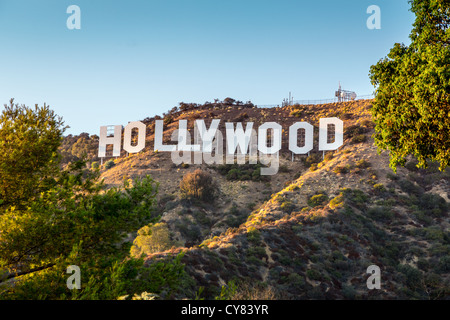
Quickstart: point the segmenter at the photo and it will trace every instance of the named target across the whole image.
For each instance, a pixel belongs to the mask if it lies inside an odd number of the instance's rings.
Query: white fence
[[[312,100],[298,100],[294,101],[290,104],[288,105],[315,105],[331,103],[339,102],[337,97],[335,98],[328,99]],[[374,94],[369,94],[371,95],[363,95],[358,97],[357,96],[355,100],[359,100],[374,99]],[[277,105],[257,105],[258,108],[270,108],[284,106],[279,104]]]

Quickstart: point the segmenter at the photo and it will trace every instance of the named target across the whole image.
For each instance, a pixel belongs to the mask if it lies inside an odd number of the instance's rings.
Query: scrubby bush
[[[350,285],[343,284],[345,285],[342,286],[342,293],[345,298],[347,299],[354,300],[357,294],[356,290]]]
[[[329,152],[325,154],[324,160],[328,162],[329,161],[333,159],[333,153],[331,152]]]
[[[283,211],[287,213],[291,213],[295,208],[295,206],[291,201],[287,200],[281,203],[280,207]]]
[[[408,161],[405,165],[405,168],[409,170],[410,171],[417,172],[418,170],[418,166],[417,168],[418,162],[419,161],[413,160],[412,161]]]
[[[347,127],[344,134],[345,138],[352,138],[358,135],[362,135],[368,131],[367,128],[364,127],[359,125],[352,125],[348,127]]]
[[[328,196],[326,194],[320,193],[322,194],[317,194],[309,198],[308,203],[311,207],[315,207],[323,204],[328,200]]]
[[[385,192],[386,190],[386,189],[383,184],[377,183],[379,184],[375,184],[373,187],[376,192],[381,193]]]
[[[317,280],[316,281],[321,279],[321,273],[318,271],[314,269],[310,269],[306,271],[306,275],[309,279],[313,280]]]
[[[287,276],[287,282],[291,288],[298,290],[302,290],[304,288],[305,284],[305,280],[303,277],[296,273],[292,273]]]
[[[391,173],[387,173],[386,177],[391,180],[394,181],[395,181],[399,180],[399,176],[395,174]]]
[[[174,120],[173,116],[169,115],[165,117],[164,120],[163,119],[165,125],[167,125],[173,122]]]
[[[422,279],[423,277],[421,272],[417,269],[409,265],[399,265],[398,267],[398,271],[402,273],[405,277],[405,281],[407,286],[411,289],[413,290],[421,286]]]
[[[402,179],[397,182],[400,187],[405,193],[412,194],[418,196],[422,195],[425,191],[423,188],[418,185],[416,185],[412,182],[406,179]]]
[[[425,193],[418,198],[418,206],[422,209],[426,211],[429,215],[436,217],[441,217],[445,215],[447,213],[448,209],[448,205],[445,200],[445,199],[440,196],[435,194]]]
[[[320,153],[312,153],[304,160],[303,160],[306,167],[310,167],[314,164],[317,164],[321,162],[322,160],[322,154]]]
[[[365,142],[367,141],[367,136],[363,134],[361,134],[354,136],[351,140],[351,144],[355,144]]]
[[[334,173],[339,174],[345,174],[349,172],[350,170],[350,169],[348,165],[346,166],[336,166],[333,171]]]
[[[256,206],[257,205],[253,202],[249,203],[245,206],[250,210],[253,210]]]
[[[362,121],[361,120],[361,125],[369,129],[373,129],[375,127],[375,123],[373,121],[366,119]]]
[[[99,169],[99,163],[96,161],[95,161],[91,163],[91,168],[92,170],[96,170]]]
[[[370,208],[367,212],[367,215],[376,220],[380,220],[385,221],[383,220],[388,220],[393,217],[393,213],[389,208],[382,206],[376,206],[378,207],[374,207]]]
[[[439,271],[445,273],[450,271],[450,255],[447,255],[441,258],[440,259],[438,267]]]
[[[247,240],[255,245],[259,243],[261,239],[261,234],[259,230],[254,227],[252,227],[248,230],[247,235]]]
[[[352,189],[346,188],[341,190],[342,194],[346,197],[344,198],[354,204],[359,205],[365,204],[367,203],[368,197],[364,192],[364,191],[357,189]]]
[[[329,204],[331,209],[336,209],[334,208],[342,207],[344,203],[344,196],[342,193],[340,194],[331,200]]]
[[[356,162],[356,167],[361,168],[359,169],[364,169],[370,167],[371,163],[364,159],[363,159],[360,160]]]
[[[227,178],[227,180],[234,181],[245,181],[249,180],[256,181],[268,181],[270,177],[261,175],[261,167],[264,167],[260,163],[252,165],[253,164],[246,164],[240,165],[236,163],[234,164],[223,164],[216,167],[215,168],[219,173]]]
[[[108,160],[105,164],[104,167],[105,165],[105,169],[109,169],[115,166],[115,164],[114,160],[110,159],[112,160]]]
[[[209,173],[200,169],[196,170],[186,174],[183,178],[180,183],[180,189],[182,197],[187,199],[192,198],[204,201],[212,201],[217,194],[218,188],[216,184]]]

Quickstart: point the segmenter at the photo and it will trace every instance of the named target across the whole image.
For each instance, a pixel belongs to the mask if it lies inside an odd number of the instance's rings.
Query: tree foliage
[[[396,43],[387,56],[371,67],[370,72],[371,83],[376,87],[376,95],[372,110],[376,125],[375,142],[378,147],[389,151],[391,158],[390,166],[395,171],[398,165],[404,166],[407,156],[412,155],[417,158],[421,167],[427,167],[427,161],[439,161],[441,171],[449,165],[450,155],[450,30],[450,2],[443,0],[410,0],[411,10],[416,16],[410,37],[412,43],[408,46]]]
[[[88,159],[91,161],[99,161],[98,154],[98,149],[99,139],[98,135],[90,135],[87,133],[83,133],[73,136],[71,134],[63,138],[59,151],[62,157],[61,164],[68,164],[69,162],[73,162],[84,159]]]
[[[0,230],[0,298],[8,299],[67,298],[116,298],[118,293],[123,293],[127,279],[134,279],[138,262],[131,259],[125,260],[128,256],[131,244],[123,240],[127,234],[159,219],[154,212],[158,184],[148,176],[119,188],[106,189],[97,170],[87,169],[85,161],[76,161],[63,170],[59,169],[57,150],[61,142],[62,121],[46,106],[33,109],[16,105],[12,103],[3,111],[0,132],[0,145],[2,149],[0,160],[1,179]],[[81,292],[68,290],[65,281],[67,277],[64,270],[70,265],[79,265],[86,280]],[[14,280],[14,285],[10,285],[9,280]]]
[[[169,231],[168,227],[166,223],[157,223],[145,226],[138,231],[138,235],[134,241],[131,250],[131,255],[138,258],[142,255],[147,255],[153,253],[159,252],[170,249],[171,247],[175,245],[175,242],[171,240]]]
[[[53,183],[53,177],[58,170],[59,157],[58,150],[65,129],[63,120],[59,117],[47,106],[30,108],[24,105],[15,104],[12,98],[9,105],[5,105],[0,117],[0,205],[14,205],[19,206],[30,199],[35,197]]]

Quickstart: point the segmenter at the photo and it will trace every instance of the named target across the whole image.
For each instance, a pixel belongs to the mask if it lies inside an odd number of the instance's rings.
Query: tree
[[[398,165],[404,166],[406,162],[406,157],[412,155],[417,158],[419,167],[427,167],[427,161],[439,161],[441,171],[449,165],[450,154],[450,3],[446,0],[410,0],[411,11],[415,13],[416,17],[410,37],[412,43],[408,46],[396,43],[388,55],[370,68],[370,79],[376,90],[376,94],[372,111],[376,125],[375,142],[380,150],[384,149],[390,152],[390,166],[395,172]]]
[[[3,211],[0,217],[0,271],[0,283],[5,280],[22,276],[63,264],[88,265],[91,270],[85,274],[91,274],[106,261],[114,262],[124,258],[129,251],[129,245],[123,242],[124,236],[146,224],[158,220],[152,215],[157,189],[154,182],[150,177],[134,181],[133,187],[104,190],[103,184],[97,180],[100,173],[87,170],[82,162],[77,162],[61,174],[55,187],[42,194],[24,209],[18,209],[12,206]]]
[[[70,265],[80,265],[84,278],[90,280],[80,293],[71,292],[72,297],[113,298],[124,290],[124,283],[116,277],[123,275],[132,277],[131,269],[134,262],[123,260],[128,256],[131,244],[123,240],[127,234],[159,219],[154,213],[158,184],[148,176],[140,180],[135,180],[131,186],[126,184],[121,188],[105,189],[98,170],[87,169],[85,161],[76,161],[63,170],[59,170],[59,157],[55,154],[60,142],[62,121],[48,107],[31,109],[14,105],[12,104],[3,112],[0,133],[0,146],[4,148],[0,158],[1,180],[8,183],[8,190],[1,186],[3,203],[0,207],[0,298],[12,299],[60,298],[67,295],[65,268]],[[31,163],[23,159],[14,160],[10,154],[27,158]],[[7,284],[10,279],[14,280],[14,286]],[[17,180],[11,182],[14,173]],[[28,142],[20,141],[19,137]]]
[[[212,201],[215,196],[217,191],[217,187],[210,174],[207,172],[200,169],[196,169],[196,170],[185,175],[180,183],[180,190],[183,198],[194,198],[205,201]]]
[[[0,205],[11,205],[22,206],[45,190],[53,183],[52,177],[58,170],[59,159],[58,148],[61,144],[63,132],[65,131],[64,122],[47,106],[40,107],[36,105],[34,109],[22,105],[14,104],[14,99],[10,99],[10,104],[6,105],[0,116]]]
[[[168,227],[166,223],[157,223],[145,226],[138,231],[138,235],[134,241],[133,245],[131,249],[131,255],[137,258],[144,254],[148,255],[152,253],[161,252],[169,249],[176,244],[171,240],[169,231]]]
[[[228,97],[224,99],[223,102],[225,105],[232,105],[234,104],[236,100],[232,98]]]

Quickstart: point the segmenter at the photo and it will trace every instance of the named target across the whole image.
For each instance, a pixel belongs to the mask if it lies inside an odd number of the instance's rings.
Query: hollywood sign
[[[277,174],[279,165],[278,156],[282,146],[282,126],[275,122],[263,123],[256,131],[253,127],[253,122],[247,122],[245,130],[242,123],[235,123],[226,122],[225,127],[226,146],[225,163],[234,164],[237,157],[237,163],[242,164],[246,162],[247,155],[250,164],[256,164],[258,160],[262,164],[271,166],[261,169],[261,175]],[[213,119],[208,130],[204,120],[197,119],[194,125],[194,143],[192,144],[191,136],[187,128],[187,120],[179,120],[178,129],[172,133],[172,141],[178,144],[163,144],[163,120],[155,120],[155,132],[154,151],[163,152],[171,152],[172,161],[176,164],[186,163],[191,164],[194,157],[194,164],[224,164],[224,156],[223,135],[219,129],[220,119]],[[108,145],[113,145],[112,156],[120,156],[122,145],[121,140],[123,129],[123,149],[129,153],[138,153],[146,147],[146,125],[139,121],[127,123],[124,129],[119,125],[114,126],[114,134],[108,136],[108,126],[100,126],[99,147],[98,157],[102,158],[106,156],[106,149]],[[343,145],[343,121],[337,118],[323,118],[319,120],[319,151],[327,151],[336,150]],[[289,150],[296,155],[309,153],[313,148],[314,127],[306,122],[297,122],[289,127]],[[328,134],[330,126],[334,126],[334,142],[328,142]],[[304,142],[302,146],[298,146],[298,136],[300,130],[304,130]],[[133,138],[133,129],[137,135]]]

